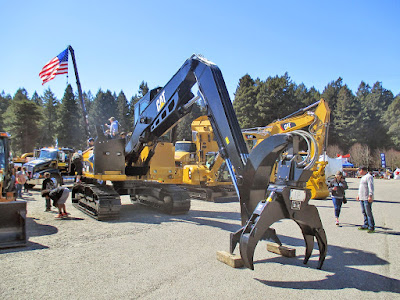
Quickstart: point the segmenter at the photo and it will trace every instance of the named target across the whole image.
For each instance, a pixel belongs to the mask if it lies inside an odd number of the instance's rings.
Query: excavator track
[[[123,194],[130,194],[132,202],[140,203],[151,207],[161,211],[161,212],[172,215],[185,214],[190,210],[190,197],[189,193],[177,185],[167,184],[162,184],[157,182],[145,181],[126,181],[124,182],[113,182],[114,186],[118,193]]]
[[[72,192],[72,202],[75,207],[92,217],[98,220],[110,220],[118,218],[121,205],[120,195],[116,192],[112,186],[103,185],[95,184],[89,184],[81,183],[74,185]]]

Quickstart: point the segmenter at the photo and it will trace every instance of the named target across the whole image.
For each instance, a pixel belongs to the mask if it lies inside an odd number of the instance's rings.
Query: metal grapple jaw
[[[282,190],[277,189],[271,191],[267,199],[260,202],[244,227],[236,233],[231,235],[231,251],[233,251],[237,243],[239,243],[240,249],[240,254],[246,267],[254,270],[253,258],[255,249],[259,241],[265,239],[271,239],[281,245],[280,241],[275,232],[270,226],[277,221],[284,219],[291,219],[295,221],[301,229],[305,242],[306,249],[305,253],[304,264],[308,262],[314,247],[314,237],[316,238],[319,249],[319,256],[318,269],[321,269],[325,259],[327,251],[327,239],[317,210],[315,206],[306,204],[307,199],[299,200],[291,200],[287,197],[292,190],[296,194],[304,192],[304,197],[307,191],[295,189],[285,188]],[[298,201],[302,202],[300,205]]]
[[[317,241],[319,249],[319,257],[318,268],[322,268],[327,252],[327,239],[316,207],[308,204],[311,197],[311,192],[305,186],[312,173],[309,169],[299,166],[298,160],[292,159],[285,161],[280,160],[277,169],[275,183],[268,185],[269,181],[262,178],[265,174],[265,169],[275,154],[275,160],[283,150],[282,146],[287,147],[292,141],[288,139],[284,141],[283,137],[272,136],[264,141],[251,152],[247,166],[249,176],[244,177],[253,182],[249,182],[241,189],[241,204],[242,228],[231,235],[231,242],[230,249],[232,254],[238,243],[240,247],[240,254],[245,266],[254,270],[253,260],[255,248],[260,240],[270,239],[281,245],[280,241],[271,225],[276,222],[283,219],[293,219],[301,229],[305,242],[306,249],[304,261],[305,265],[311,256],[314,245],[314,236]]]

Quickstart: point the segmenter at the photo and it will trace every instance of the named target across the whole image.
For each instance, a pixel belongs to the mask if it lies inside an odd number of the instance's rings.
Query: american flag
[[[43,80],[42,85],[47,82],[53,79],[56,75],[63,74],[68,74],[68,48],[62,52],[57,56],[51,60],[44,66],[42,70],[39,74],[39,77]]]

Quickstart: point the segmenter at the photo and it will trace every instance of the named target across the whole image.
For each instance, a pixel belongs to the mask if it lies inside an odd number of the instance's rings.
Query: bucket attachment
[[[0,248],[8,248],[13,247],[26,246],[27,242],[26,231],[26,207],[27,205],[25,201],[11,201],[9,202],[0,202]]]

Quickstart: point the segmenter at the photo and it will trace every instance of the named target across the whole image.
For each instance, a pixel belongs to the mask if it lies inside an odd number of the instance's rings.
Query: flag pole
[[[73,48],[69,45],[68,48],[71,54],[72,59],[73,63],[76,80],[76,82],[78,90],[79,100],[80,100],[83,112],[84,121],[84,125],[85,129],[86,137],[90,137],[89,124],[88,120],[88,116],[83,98],[81,86],[78,73],[76,62]]]

